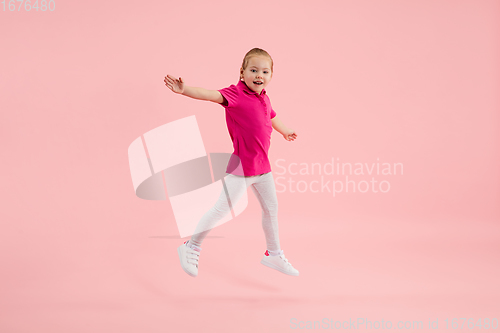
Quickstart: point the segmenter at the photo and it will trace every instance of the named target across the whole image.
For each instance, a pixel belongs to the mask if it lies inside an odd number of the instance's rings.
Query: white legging
[[[198,224],[194,233],[191,238],[191,242],[195,245],[200,246],[206,236],[215,225],[219,221],[231,211],[230,203],[233,207],[251,184],[254,193],[259,201],[262,208],[262,225],[266,240],[268,250],[274,252],[280,251],[278,223],[277,215],[278,211],[278,203],[273,175],[271,171],[262,175],[242,177],[226,173],[225,181],[225,185],[230,196],[230,201],[228,196],[224,187],[218,200],[212,208],[202,216]]]

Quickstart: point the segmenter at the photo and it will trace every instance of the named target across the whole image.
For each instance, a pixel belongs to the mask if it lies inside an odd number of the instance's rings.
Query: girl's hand
[[[166,86],[171,89],[174,93],[182,94],[184,92],[184,88],[185,86],[183,81],[181,77],[178,79],[170,75],[167,75],[164,80]]]
[[[288,141],[294,141],[297,137],[297,135],[294,130],[290,129],[286,129],[288,130],[283,133],[284,138]]]

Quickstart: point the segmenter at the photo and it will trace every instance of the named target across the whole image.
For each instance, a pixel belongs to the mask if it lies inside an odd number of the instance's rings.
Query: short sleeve
[[[224,102],[219,104],[226,107],[232,107],[236,106],[238,98],[238,90],[235,84],[232,85],[226,88],[220,89],[218,90],[227,101],[228,104],[226,105],[225,106]]]
[[[271,110],[270,118],[272,119],[276,116],[276,112],[272,109]]]

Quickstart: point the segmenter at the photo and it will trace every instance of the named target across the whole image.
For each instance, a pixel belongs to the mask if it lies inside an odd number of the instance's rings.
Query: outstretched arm
[[[282,134],[284,138],[288,141],[294,141],[297,137],[297,135],[294,130],[287,128],[276,115],[275,117],[271,119],[273,128],[277,131]]]
[[[198,87],[192,87],[185,85],[181,77],[178,79],[170,75],[167,75],[164,80],[166,86],[176,93],[196,99],[200,100],[204,100],[211,101],[217,103],[222,103],[224,100],[222,95],[219,91],[215,90],[210,90]]]

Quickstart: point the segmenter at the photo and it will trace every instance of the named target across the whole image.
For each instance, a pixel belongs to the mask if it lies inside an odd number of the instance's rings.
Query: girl
[[[177,79],[170,75],[166,76],[164,82],[172,91],[195,99],[211,101],[224,106],[226,113],[226,122],[233,144],[234,150],[227,167],[225,181],[226,191],[231,194],[229,201],[224,189],[215,205],[202,217],[191,239],[183,243],[178,249],[178,253],[181,265],[184,271],[192,277],[198,276],[198,265],[202,241],[215,224],[230,212],[230,204],[234,205],[245,192],[250,184],[262,207],[262,226],[266,237],[267,249],[261,261],[266,266],[292,276],[299,276],[299,271],[292,266],[285,257],[279,243],[277,212],[278,204],[274,181],[268,157],[271,134],[273,128],[282,134],[287,141],[294,141],[298,135],[292,130],[288,128],[276,117],[276,113],[272,108],[265,89],[271,80],[273,72],[273,62],[271,57],[265,50],[254,48],[245,55],[240,71],[240,80],[237,84],[218,90],[209,90],[202,88],[186,86],[181,77]],[[234,166],[240,161],[243,172]]]

